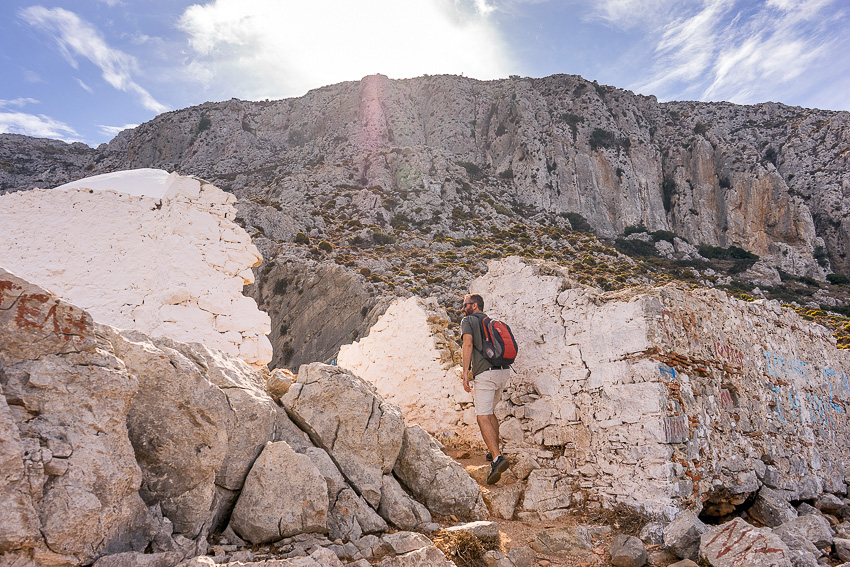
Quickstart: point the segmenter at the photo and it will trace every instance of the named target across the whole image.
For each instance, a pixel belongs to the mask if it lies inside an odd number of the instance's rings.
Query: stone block
[[[710,529],[700,537],[699,560],[715,567],[734,567],[744,565],[751,567],[792,567],[789,548],[768,528],[756,528],[739,518]]]
[[[613,540],[609,548],[609,552],[612,565],[616,567],[641,567],[647,563],[648,559],[646,548],[641,540],[637,537],[619,534]]]
[[[708,531],[708,527],[700,520],[694,512],[687,510],[679,513],[675,519],[664,529],[663,536],[664,545],[675,552],[677,556],[683,559],[696,560],[699,554],[700,539],[702,535]]]

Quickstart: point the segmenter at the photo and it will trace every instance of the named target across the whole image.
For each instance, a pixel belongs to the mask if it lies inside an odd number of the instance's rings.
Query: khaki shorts
[[[483,372],[475,376],[473,383],[473,398],[476,415],[490,415],[494,413],[494,408],[502,392],[510,377],[510,368],[494,369]]]

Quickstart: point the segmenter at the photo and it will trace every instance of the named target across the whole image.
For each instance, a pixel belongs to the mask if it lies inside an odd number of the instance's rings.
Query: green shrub
[[[599,128],[595,128],[589,138],[591,150],[595,150],[601,147],[606,148],[612,147],[616,145],[616,136],[612,132]]]
[[[708,125],[700,121],[698,121],[695,125],[693,130],[695,134],[702,135],[706,133],[708,129]]]
[[[564,217],[569,221],[573,230],[580,232],[592,233],[592,227],[588,222],[581,214],[573,212],[560,213]]]
[[[197,126],[197,130],[199,133],[203,131],[208,130],[211,126],[211,121],[208,117],[204,116],[199,121]]]
[[[294,238],[294,242],[297,244],[305,245],[309,243],[309,237],[303,232],[298,232]]]
[[[821,267],[827,267],[829,262],[828,258],[828,254],[826,250],[823,246],[816,246],[813,252],[813,256]]]
[[[834,273],[826,276],[828,282],[834,285],[841,285],[848,284],[850,280],[846,275]]]
[[[639,233],[644,233],[648,232],[647,228],[641,224],[639,225],[633,225],[627,226],[624,230],[624,236],[628,236],[632,234]]]
[[[372,238],[376,244],[383,245],[392,244],[396,242],[396,237],[392,235],[384,233],[380,231],[372,231]]]
[[[724,176],[719,179],[719,186],[722,188],[730,189],[732,186],[730,179],[728,177]]]
[[[635,239],[636,240],[630,240],[619,238],[615,240],[614,246],[619,252],[632,257],[658,257],[658,252],[653,243]]]
[[[333,249],[333,245],[329,242],[326,240],[321,240],[318,245],[318,248],[323,251],[326,252],[330,253]]]

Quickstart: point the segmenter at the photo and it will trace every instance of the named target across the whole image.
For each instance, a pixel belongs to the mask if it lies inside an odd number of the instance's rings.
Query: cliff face
[[[89,153],[85,166],[96,172],[135,167],[155,167],[197,175],[255,201],[239,208],[246,220],[272,238],[287,240],[298,230],[317,226],[307,197],[332,193],[341,186],[380,189],[385,195],[372,204],[367,193],[347,201],[364,217],[386,224],[400,213],[414,223],[479,204],[486,195],[506,207],[531,213],[579,213],[601,236],[614,237],[630,226],[642,224],[650,230],[671,230],[694,244],[735,245],[759,255],[785,271],[822,279],[828,267],[818,247],[825,245],[832,271],[847,272],[850,262],[845,255],[850,229],[845,193],[850,187],[850,114],[764,103],[756,106],[687,102],[666,103],[568,75],[483,82],[463,77],[437,76],[395,81],[379,75],[313,90],[301,98],[267,102],[230,101],[211,103],[164,114]],[[67,159],[71,147],[53,156],[40,150],[43,167],[29,166],[29,174],[3,175],[5,188],[26,188],[45,180],[45,169],[55,170],[54,159]],[[7,155],[10,147],[37,143],[14,137],[0,143]]]

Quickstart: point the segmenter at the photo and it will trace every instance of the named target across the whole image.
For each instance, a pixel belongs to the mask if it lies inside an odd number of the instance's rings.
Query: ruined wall
[[[93,177],[51,190],[36,190],[0,196],[0,228],[8,245],[0,248],[0,266],[49,289],[74,304],[88,310],[98,322],[185,342],[200,342],[256,365],[265,365],[271,358],[269,316],[258,310],[254,300],[242,295],[243,285],[254,282],[251,267],[259,264],[262,258],[246,232],[233,222],[235,197],[197,179],[157,170],[136,170]]]
[[[781,489],[790,500],[810,498],[823,491],[844,493],[850,454],[846,413],[850,404],[850,355],[835,348],[827,331],[773,302],[742,302],[715,290],[688,290],[674,286],[605,294],[572,285],[566,274],[542,265],[532,266],[511,258],[491,263],[489,274],[472,282],[470,291],[484,295],[487,314],[508,320],[521,346],[516,371],[497,409],[505,451],[517,463],[533,463],[514,515],[555,518],[573,505],[595,500],[607,506],[623,503],[652,514],[671,518],[679,508],[693,507],[718,516],[730,513],[763,485]],[[477,430],[466,416],[462,398],[420,395],[419,383],[429,383],[425,369],[415,370],[402,358],[394,358],[395,364],[379,367],[361,366],[357,371],[384,391],[391,390],[398,404],[417,407],[415,420],[435,434],[455,432],[477,440]],[[400,335],[389,323],[340,353],[340,364],[371,358],[377,344],[391,358]],[[432,374],[430,381],[458,379],[456,373]],[[384,369],[392,366],[392,382]],[[406,381],[405,376],[415,376],[416,383]],[[441,413],[441,421],[427,418]]]

